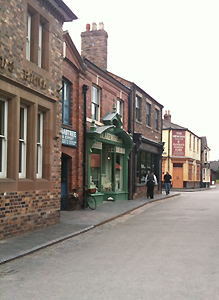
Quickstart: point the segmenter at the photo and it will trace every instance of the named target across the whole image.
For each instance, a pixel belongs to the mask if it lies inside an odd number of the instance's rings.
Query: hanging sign
[[[64,128],[62,128],[62,145],[70,146],[75,147],[77,147],[77,131],[72,130]]]

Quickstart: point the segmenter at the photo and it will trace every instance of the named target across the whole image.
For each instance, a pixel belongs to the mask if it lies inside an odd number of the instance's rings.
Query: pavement
[[[171,191],[172,194],[166,195],[164,190],[162,194],[155,195],[153,199],[142,198],[142,199],[113,202],[107,201],[97,206],[96,210],[93,211],[88,208],[74,211],[61,211],[61,215],[60,224],[55,225],[50,227],[30,232],[14,237],[3,240],[0,241],[0,264],[2,264],[29,254],[44,248],[50,246],[83,233],[112,220],[130,212],[149,203],[181,195],[178,191]],[[208,189],[200,189],[204,191]],[[188,192],[191,190],[185,190]]]

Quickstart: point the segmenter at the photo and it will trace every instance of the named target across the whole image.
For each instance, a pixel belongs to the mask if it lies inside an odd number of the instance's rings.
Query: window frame
[[[71,86],[70,82],[65,79],[63,79],[62,82],[62,124],[66,125],[70,125],[70,119],[71,101]],[[65,116],[65,115],[67,108],[68,107],[68,120],[66,123]],[[67,106],[66,106],[64,101],[68,101],[68,106]],[[68,97],[67,95],[68,93]]]
[[[117,98],[117,112],[121,117],[121,122],[123,119],[123,109],[124,105],[123,104],[123,100],[122,100],[119,98]]]
[[[151,125],[151,104],[147,102],[146,103],[146,125],[150,127]]]
[[[94,85],[92,85],[91,98],[91,119],[96,121],[100,121],[100,88],[99,88]],[[94,92],[93,94],[94,88],[97,92],[97,102],[94,102]],[[97,119],[96,116],[96,107],[97,109]],[[94,115],[93,112],[93,107],[94,109]],[[92,117],[95,115],[95,118]]]
[[[136,106],[135,104],[136,108],[136,120],[140,122],[141,122],[141,112],[142,98],[137,95],[136,96]]]
[[[43,156],[43,112],[39,111],[38,110],[37,117],[37,154],[37,162],[36,177],[38,178],[42,178]],[[39,142],[38,139],[38,119],[39,121],[39,133],[40,131]],[[38,118],[40,115],[40,121]]]
[[[27,14],[27,30],[26,45],[26,58],[29,62],[30,60],[31,44],[31,20],[32,18],[30,13],[28,11]]]
[[[158,132],[159,128],[159,110],[155,108],[155,130],[157,130]]]
[[[1,101],[4,102],[4,125],[3,123],[4,129],[4,133],[2,136],[0,133],[0,139],[2,139],[2,157],[0,157],[1,161],[2,171],[0,169],[0,178],[6,178],[7,176],[7,143],[8,125],[8,101],[2,98],[0,98]]]
[[[26,176],[26,165],[27,141],[27,107],[23,106],[25,105],[20,105],[20,111],[21,111],[21,108],[24,109],[23,129],[23,138],[21,138],[21,117],[20,120],[19,133],[19,178],[25,178]],[[21,158],[21,165],[20,164],[20,156]],[[21,149],[20,147],[20,143],[22,143],[21,145]],[[21,115],[21,113],[20,112],[20,117],[22,116]],[[22,153],[20,154],[20,149]],[[21,171],[20,172],[20,167],[21,167]]]

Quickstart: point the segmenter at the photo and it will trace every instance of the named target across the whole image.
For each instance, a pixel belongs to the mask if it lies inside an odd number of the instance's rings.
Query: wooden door
[[[174,188],[183,188],[183,167],[173,167],[173,171],[172,186]]]

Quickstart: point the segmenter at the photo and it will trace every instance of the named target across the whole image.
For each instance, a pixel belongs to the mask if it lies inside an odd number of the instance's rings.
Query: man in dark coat
[[[168,170],[164,176],[164,181],[166,193],[167,196],[170,192],[170,185],[172,177],[169,173]]]
[[[154,186],[157,185],[157,179],[153,172],[154,171],[150,171],[150,173],[146,176],[145,180],[147,188],[147,198],[151,197],[149,198],[153,199],[154,195]]]

